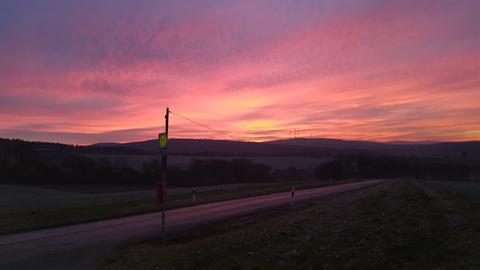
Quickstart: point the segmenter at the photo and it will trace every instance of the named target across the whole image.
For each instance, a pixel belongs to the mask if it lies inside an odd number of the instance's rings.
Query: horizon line
[[[254,143],[265,143],[278,141],[299,140],[299,139],[306,140],[331,140],[349,142],[368,142],[372,143],[411,144],[426,144],[449,143],[457,143],[476,142],[480,142],[480,140],[469,140],[457,141],[453,140],[449,141],[439,140],[395,140],[383,141],[375,140],[353,139],[346,139],[327,137],[308,137],[286,138],[282,138],[270,140],[256,141],[241,140],[223,139],[195,138],[182,138],[174,137],[169,140],[198,140],[221,141],[237,142]],[[0,137],[0,139],[11,140],[18,140],[28,142],[48,143],[61,144],[75,146],[90,146],[98,144],[124,144],[157,140],[157,138],[134,141],[135,140],[118,142],[111,141],[97,142],[88,144],[84,144],[70,143],[58,141],[38,140],[33,139],[33,140],[23,138],[9,137]]]

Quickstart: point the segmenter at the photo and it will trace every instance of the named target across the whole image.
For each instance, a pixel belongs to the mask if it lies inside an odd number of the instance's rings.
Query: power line
[[[208,126],[191,119],[187,117],[174,112],[170,110],[169,112],[177,116],[193,123],[202,127],[210,130],[216,132],[234,139],[235,140],[241,141],[241,139],[231,135],[228,133],[224,131],[214,129]]]

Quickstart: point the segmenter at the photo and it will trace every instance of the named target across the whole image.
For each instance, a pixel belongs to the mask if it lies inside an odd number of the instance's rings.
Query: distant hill
[[[192,155],[208,155],[212,156],[235,155],[267,155],[271,156],[288,155],[300,155],[305,156],[333,154],[339,150],[315,147],[275,144],[269,143],[247,142],[220,140],[194,139],[169,139],[169,153],[173,154]],[[110,142],[107,148],[116,147],[126,149],[134,149],[152,153],[158,153],[158,140],[146,140],[148,141],[135,142],[112,145]],[[94,144],[86,148],[101,148],[103,144]]]
[[[418,145],[433,144],[438,143],[440,142],[432,141],[389,141],[388,144],[394,144],[411,145]]]
[[[0,150],[6,150],[7,147],[18,146],[26,146],[36,151],[70,151],[76,147],[73,145],[64,144],[58,143],[42,142],[34,141],[26,141],[19,139],[10,139],[0,138]]]
[[[430,142],[389,142],[385,143],[365,141],[353,141],[319,138],[298,138],[294,139],[278,140],[266,142],[246,142],[222,140],[192,139],[169,139],[169,153],[176,155],[231,156],[320,156],[357,153],[398,156],[441,157],[464,158],[471,158],[480,159],[480,141],[460,142],[442,142],[438,143]],[[40,152],[68,152],[72,151],[80,153],[106,154],[154,155],[159,153],[157,140],[153,140],[125,143],[102,143],[85,146],[76,146],[58,143],[32,142],[20,140],[0,139],[0,151],[13,151],[12,145],[24,145]]]
[[[270,144],[287,145],[297,146],[312,147],[318,147],[338,149],[364,149],[371,150],[379,148],[384,146],[384,143],[373,142],[367,141],[352,141],[336,139],[322,138],[297,138],[293,139],[289,139],[277,140],[266,142]]]
[[[278,140],[266,142],[245,142],[222,140],[190,139],[169,139],[169,153],[173,154],[192,155],[273,155],[273,156],[284,155],[319,156],[352,153],[365,153],[396,156],[410,156],[415,155],[421,157],[471,157],[480,158],[480,141],[462,142],[445,142],[441,143],[427,142],[390,142],[386,143],[365,141],[353,141],[319,138],[320,139],[306,138],[299,138],[295,139]],[[157,140],[149,140],[145,141],[119,144],[112,143],[87,146],[84,151],[94,148],[98,150],[116,148],[135,150],[147,153],[158,153],[158,144]]]
[[[460,142],[385,142],[387,143],[364,141],[351,141],[332,139],[327,139],[321,138],[317,139],[311,138],[298,138],[296,139],[279,140],[267,142],[273,144],[279,144],[283,145],[317,147],[339,149],[351,151],[362,151],[371,152],[379,154],[396,156],[415,155],[422,157],[480,157],[480,141]]]

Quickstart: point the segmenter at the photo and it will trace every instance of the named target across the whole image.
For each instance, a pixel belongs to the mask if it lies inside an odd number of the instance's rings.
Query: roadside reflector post
[[[295,187],[292,187],[291,189],[290,204],[292,208],[295,206]]]
[[[192,203],[195,204],[197,203],[197,197],[195,187],[192,187],[192,191],[191,189],[192,195]]]

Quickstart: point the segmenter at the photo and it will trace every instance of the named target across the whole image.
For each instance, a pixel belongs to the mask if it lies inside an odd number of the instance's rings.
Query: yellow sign
[[[162,149],[167,148],[168,138],[167,139],[167,134],[165,133],[159,133],[159,147]]]

